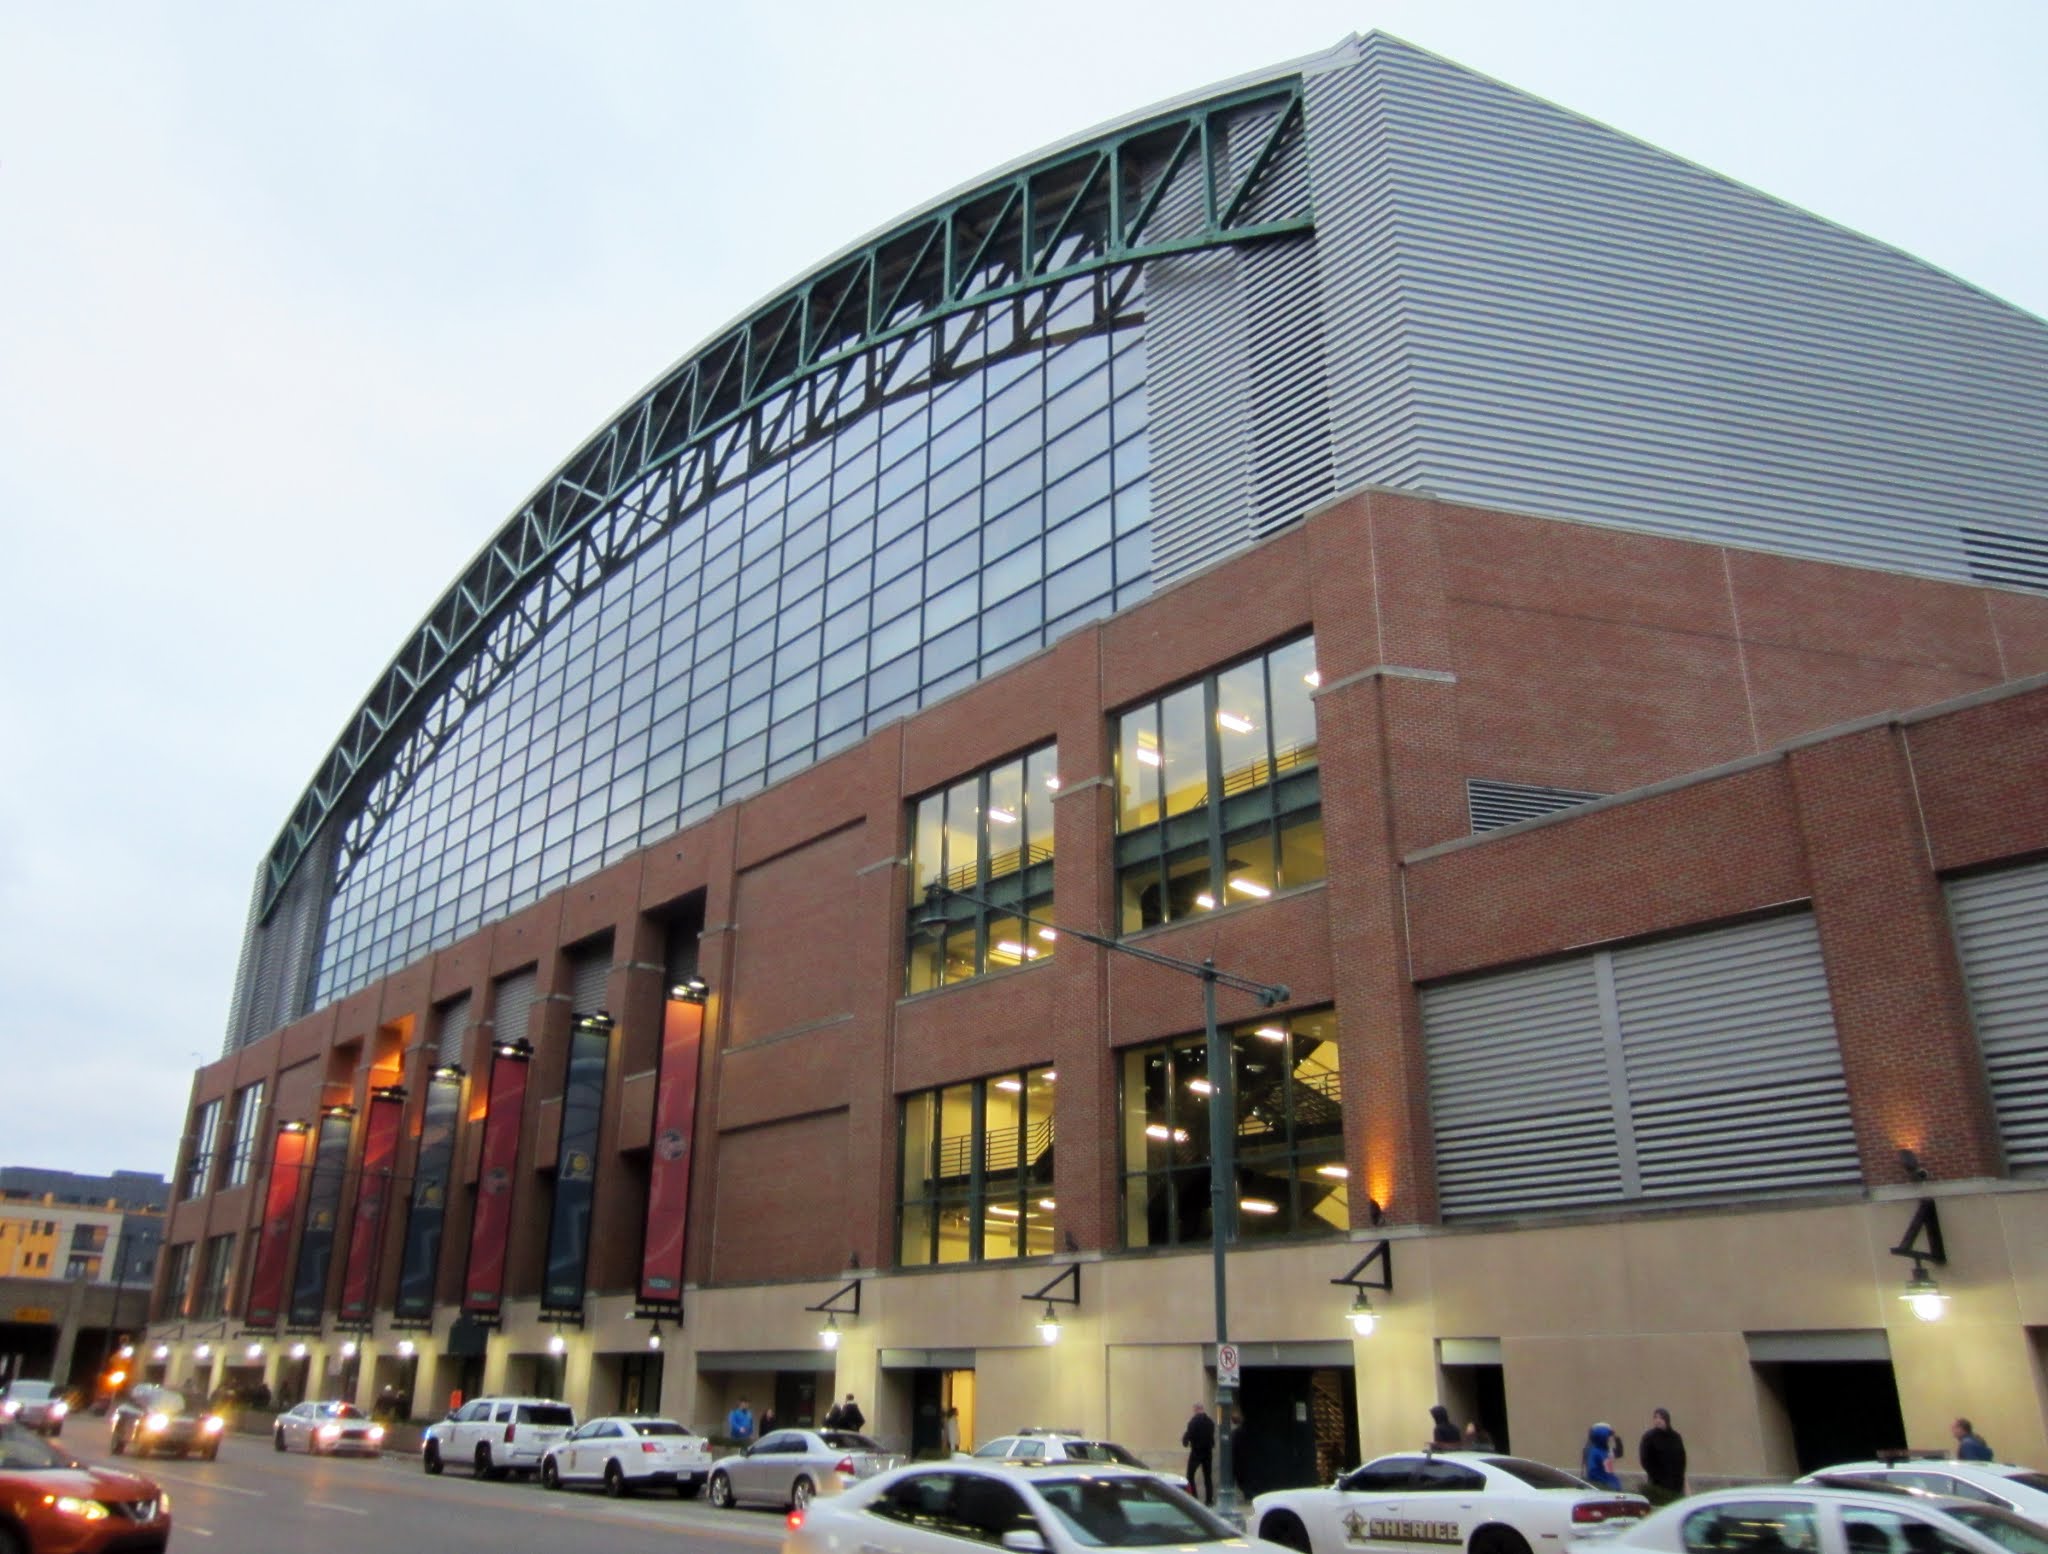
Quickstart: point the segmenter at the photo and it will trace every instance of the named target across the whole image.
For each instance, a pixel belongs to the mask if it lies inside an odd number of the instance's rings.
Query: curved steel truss
[[[1311,229],[1300,78],[1287,78],[1198,103],[1058,152],[906,221],[814,273],[677,365],[578,448],[480,552],[414,631],[345,727],[267,854],[259,916],[266,920],[321,827],[367,782],[375,786],[339,852],[343,872],[455,725],[560,614],[723,485],[868,411],[881,399],[966,368],[946,353],[965,333],[941,327],[963,315],[1012,314],[1007,349],[1044,343],[1056,333],[1051,303],[1032,307],[1032,296],[1079,284],[1095,295],[1100,328],[1118,322],[1112,272],[1149,259]]]

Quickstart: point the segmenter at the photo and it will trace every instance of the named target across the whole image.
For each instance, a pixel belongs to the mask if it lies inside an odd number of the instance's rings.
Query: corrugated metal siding
[[[439,1014],[439,1028],[436,1044],[436,1065],[454,1065],[462,1062],[464,1044],[471,1022],[472,996],[466,993],[441,1007]]]
[[[2010,1171],[2048,1169],[2048,862],[1952,882],[1947,890],[1972,1012]]]
[[[1531,1212],[1650,1198],[1730,1196],[1855,1185],[1861,1175],[1818,940],[1810,915],[1802,914],[1425,989],[1422,1007],[1442,1206],[1446,1217]]]
[[[1467,779],[1469,825],[1474,834],[1565,810],[1604,796],[1598,793],[1485,779]]]
[[[1964,522],[2002,536],[2007,554],[2048,539],[2048,326],[1906,255],[1400,42],[1375,34],[1352,69],[1309,78],[1310,120],[1340,485],[1362,478],[1431,490],[1448,498],[1954,578],[1973,576],[1960,532]],[[2029,581],[2009,567],[1997,581]]]
[[[1612,961],[1634,1138],[1644,1198],[1856,1185],[1861,1171],[1816,925],[1806,913],[1613,952]]]
[[[602,1012],[608,1010],[608,982],[612,959],[610,942],[608,938],[602,945],[577,952],[572,959],[570,988],[573,1012],[580,1015]]]
[[[266,923],[256,913],[264,890],[265,869],[260,868],[238,968],[224,1052],[234,1051],[301,1017],[311,1006],[311,986],[330,890],[334,841],[331,833],[324,831],[309,847],[305,862],[280,897]]]
[[[530,1038],[530,1016],[535,998],[537,982],[536,972],[530,968],[500,979],[496,985],[493,1019],[493,1035],[499,1042]]]

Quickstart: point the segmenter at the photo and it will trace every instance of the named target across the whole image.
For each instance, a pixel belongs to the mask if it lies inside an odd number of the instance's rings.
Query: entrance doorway
[[[1890,1360],[1760,1362],[1754,1366],[1767,1404],[1774,1403],[1788,1432],[1798,1472],[1811,1472],[1843,1462],[1866,1460],[1906,1447],[1905,1432],[1895,1377]]]
[[[1355,1371],[1348,1367],[1251,1367],[1243,1370],[1238,1405],[1245,1423],[1233,1442],[1233,1467],[1239,1490],[1248,1495],[1272,1490],[1328,1484],[1360,1460]]]
[[[1470,1423],[1478,1423],[1493,1443],[1494,1449],[1504,1453],[1512,1450],[1509,1434],[1504,1367],[1498,1363],[1463,1364],[1446,1362],[1441,1367],[1443,1399],[1450,1415],[1461,1431]]]
[[[913,1459],[947,1457],[945,1422],[947,1410],[954,1410],[959,1450],[971,1450],[975,1441],[975,1372],[971,1369],[916,1368],[910,1372],[911,1415],[910,1454]]]
[[[822,1419],[824,1410],[818,1404],[818,1388],[821,1374],[829,1379],[836,1373],[828,1372],[779,1370],[775,1372],[774,1393],[774,1413],[777,1427],[816,1428]]]

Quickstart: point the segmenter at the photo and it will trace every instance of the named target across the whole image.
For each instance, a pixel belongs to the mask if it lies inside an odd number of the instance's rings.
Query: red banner
[[[256,1254],[246,1310],[246,1325],[256,1328],[274,1328],[278,1323],[284,1298],[292,1227],[302,1189],[305,1160],[312,1138],[303,1125],[286,1124],[279,1128],[274,1144],[260,1241]]]
[[[649,1188],[639,1295],[644,1308],[681,1306],[699,1058],[704,1016],[704,1005],[672,998],[665,1007],[654,1114]]]
[[[481,1155],[479,1182],[464,1288],[463,1312],[492,1316],[500,1310],[523,1107],[529,1063],[525,1055],[513,1056],[499,1051],[493,1057]]]
[[[374,1287],[390,1197],[403,1109],[402,1097],[388,1094],[372,1094],[340,1310],[343,1322],[367,1322],[374,1312]]]

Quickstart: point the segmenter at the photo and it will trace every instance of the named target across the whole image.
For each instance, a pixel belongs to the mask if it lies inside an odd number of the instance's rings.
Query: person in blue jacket
[[[1582,1477],[1596,1486],[1614,1490],[1623,1488],[1616,1469],[1622,1449],[1621,1442],[1611,1426],[1603,1422],[1592,1426],[1582,1453]]]
[[[1990,1462],[1996,1460],[1993,1451],[1983,1438],[1976,1433],[1970,1419],[1958,1418],[1952,1426],[1952,1433],[1957,1443],[1955,1454],[1956,1460]]]

